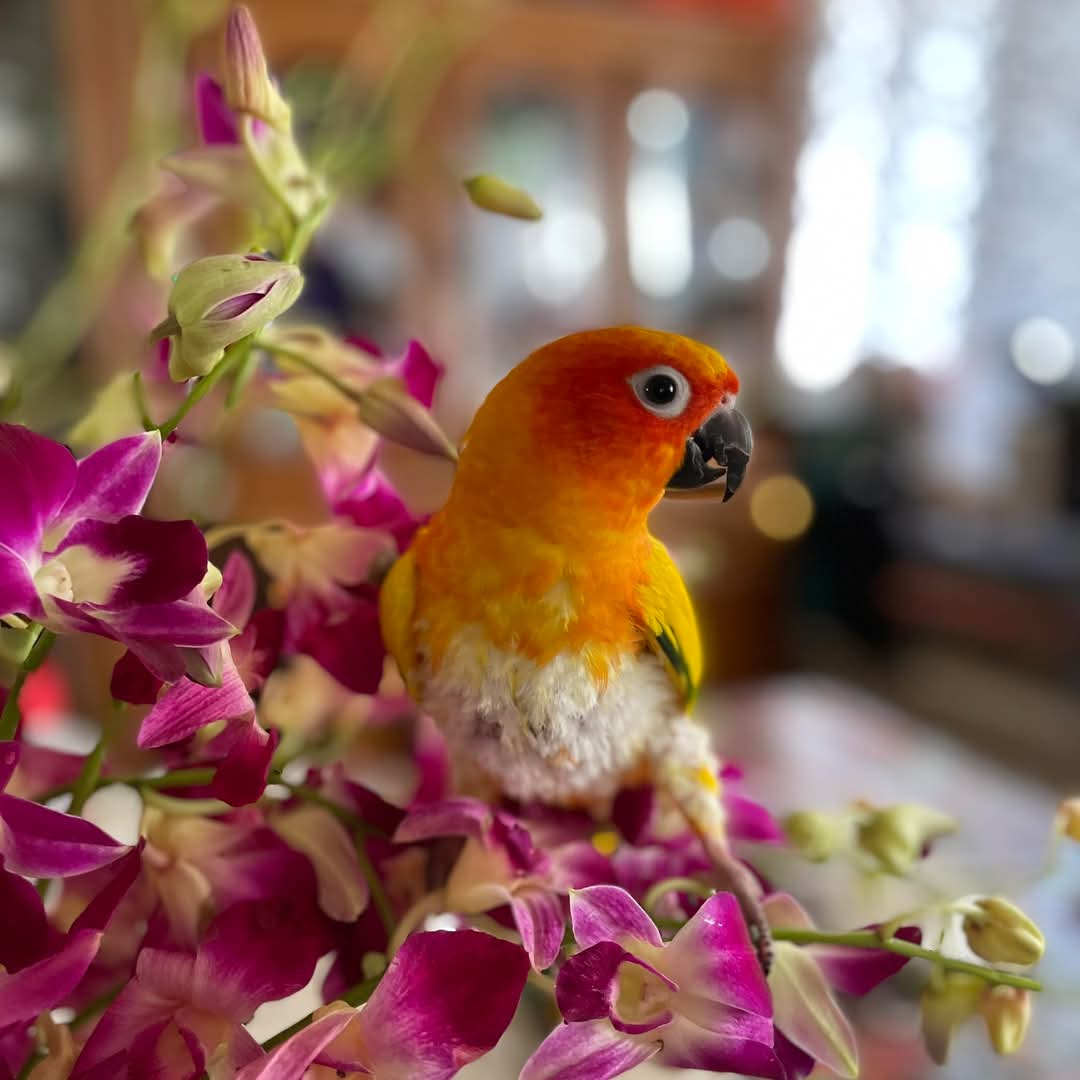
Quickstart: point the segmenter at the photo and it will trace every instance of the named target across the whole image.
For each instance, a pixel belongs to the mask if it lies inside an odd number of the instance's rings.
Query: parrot
[[[736,895],[765,968],[772,948],[755,877],[728,848],[716,757],[706,729],[691,716],[702,678],[702,647],[689,593],[669,552],[649,531],[648,515],[665,494],[730,499],[743,481],[753,445],[749,423],[735,407],[739,381],[722,356],[711,348],[675,333],[631,326],[573,332],[535,350],[493,387],[465,433],[449,495],[389,570],[379,592],[382,635],[412,697],[435,721],[446,739],[455,791],[496,801],[501,798],[588,810],[601,820],[621,786],[649,782],[678,811],[704,844],[719,886]]]

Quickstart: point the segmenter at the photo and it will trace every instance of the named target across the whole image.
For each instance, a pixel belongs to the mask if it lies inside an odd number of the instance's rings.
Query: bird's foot
[[[709,856],[713,864],[714,880],[719,890],[731,892],[738,902],[761,966],[765,974],[769,973],[773,960],[773,939],[762,902],[760,885],[752,871],[735,857],[726,846],[706,844]]]

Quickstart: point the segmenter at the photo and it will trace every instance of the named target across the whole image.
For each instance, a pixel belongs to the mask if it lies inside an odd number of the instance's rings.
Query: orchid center
[[[664,1021],[670,1010],[670,1003],[674,992],[670,984],[654,971],[634,962],[624,962],[618,967],[615,1011],[624,1024],[647,1027]]]
[[[34,575],[34,584],[42,599],[53,598],[76,603],[106,604],[116,589],[135,569],[130,560],[121,558],[103,558],[86,545],[74,545],[48,560]]]

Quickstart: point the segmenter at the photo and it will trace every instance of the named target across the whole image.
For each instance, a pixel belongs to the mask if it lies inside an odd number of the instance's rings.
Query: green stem
[[[894,937],[882,937],[872,930],[832,933],[811,929],[777,928],[772,931],[774,940],[791,942],[799,945],[822,944],[882,950],[906,957],[926,960],[948,970],[957,971],[976,976],[991,984],[1009,986],[1032,991],[1042,991],[1042,984],[1030,978],[946,956],[936,950],[928,949]]]
[[[242,363],[252,347],[253,337],[248,336],[230,346],[221,360],[208,374],[199,379],[177,410],[164,422],[156,427],[163,441],[173,433],[195,405],[200,401],[229,373]]]
[[[359,865],[368,887],[370,895],[387,935],[388,940],[394,934],[396,922],[393,910],[384,886],[366,850],[366,836],[364,831],[358,830],[354,835],[355,847]]]
[[[254,134],[254,120],[248,115],[241,116],[240,131],[241,137],[246,153],[260,180],[269,193],[280,205],[294,226],[294,236],[298,223],[295,212],[287,194],[276,178],[267,168],[256,142]]]
[[[295,363],[321,378],[348,399],[354,401],[359,398],[359,391],[352,387],[301,352],[274,343],[256,339],[256,347],[263,349],[275,355]]]
[[[331,203],[329,196],[323,196],[312,207],[296,224],[283,256],[283,262],[298,264]]]
[[[72,797],[68,812],[76,815],[81,814],[87,800],[96,788],[101,772],[108,741],[108,734],[103,730],[94,748],[85,760],[72,792]]]
[[[18,731],[20,720],[18,704],[20,695],[28,676],[42,664],[55,642],[55,634],[42,627],[39,631],[10,688],[0,716],[0,741],[8,741],[14,739]]]
[[[381,974],[357,984],[345,993],[341,1000],[354,1007],[364,1004],[370,997],[382,976]],[[314,1012],[305,1016],[261,1044],[264,1050],[269,1051],[279,1046],[304,1028],[313,1020]]]
[[[320,807],[331,813],[357,836],[377,836],[387,838],[385,833],[366,822],[356,814],[336,803],[318,791],[304,785],[291,783],[276,776],[271,782],[286,787],[294,797]]]
[[[177,787],[192,787],[205,785],[212,781],[215,771],[213,767],[191,767],[174,770],[158,776],[125,775],[121,776],[98,775],[93,781],[88,794],[106,785],[120,784],[137,788],[143,787],[155,790]],[[44,803],[72,791],[72,785],[63,785],[47,791],[35,797],[35,802]]]
[[[151,417],[142,378],[142,373],[136,369],[132,376],[132,392],[140,420],[144,431],[155,430],[157,426]]]
[[[659,881],[648,890],[643,899],[643,906],[648,913],[652,914],[657,904],[662,897],[669,892],[684,892],[706,900],[713,895],[714,890],[703,883],[689,877],[674,877]]]

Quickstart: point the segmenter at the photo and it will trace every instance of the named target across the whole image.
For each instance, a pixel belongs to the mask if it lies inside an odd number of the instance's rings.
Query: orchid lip
[[[720,482],[723,478],[723,501],[729,501],[743,481],[752,450],[753,442],[750,426],[743,414],[733,407],[723,407],[712,414],[687,440],[683,461],[667,485],[667,494],[684,497],[700,497],[720,490]]]

